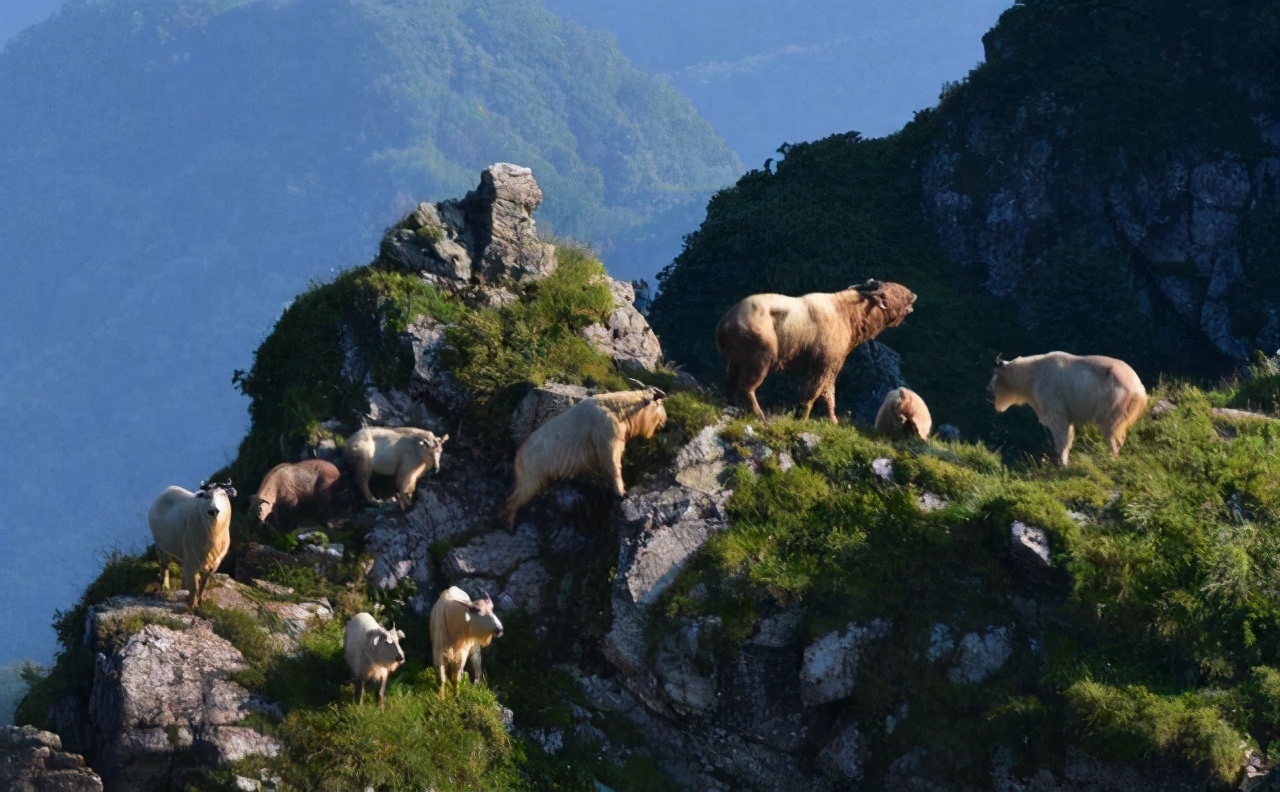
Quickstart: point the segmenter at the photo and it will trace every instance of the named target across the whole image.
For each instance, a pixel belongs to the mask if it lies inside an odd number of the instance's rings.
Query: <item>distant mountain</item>
[[[868,137],[891,134],[909,120],[913,112],[935,104],[940,86],[961,76],[982,59],[981,37],[1013,0],[857,0],[739,0],[715,2],[652,0],[625,3],[594,0],[543,0],[552,11],[586,27],[612,31],[621,50],[641,69],[663,76],[698,108],[749,166],[760,166],[784,142],[795,143],[853,129]]]
[[[368,262],[380,232],[416,202],[460,194],[475,186],[481,168],[498,160],[531,166],[545,194],[540,228],[594,242],[619,277],[653,273],[674,255],[681,232],[695,226],[707,196],[742,172],[737,158],[694,108],[669,85],[635,69],[608,38],[564,23],[533,0],[351,0],[316,2],[217,0],[77,0],[6,42],[0,61],[0,261],[6,280],[0,295],[0,443],[0,519],[10,526],[0,558],[0,630],[69,601],[95,550],[118,543],[146,543],[145,511],[152,495],[170,483],[190,485],[227,459],[245,426],[244,404],[229,383],[285,305],[311,279],[327,279],[339,268]],[[52,639],[43,634],[6,643],[0,661],[46,650]],[[64,536],[57,556],[49,555],[48,536]]]

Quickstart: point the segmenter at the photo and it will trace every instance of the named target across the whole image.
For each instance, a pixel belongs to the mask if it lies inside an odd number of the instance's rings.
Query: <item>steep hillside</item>
[[[38,564],[40,535],[51,527],[95,525],[92,538],[75,544],[85,571],[95,550],[127,536],[141,513],[90,516],[83,504],[113,500],[141,502],[175,478],[189,479],[210,455],[230,458],[244,427],[244,400],[225,387],[287,303],[312,279],[324,279],[374,252],[380,230],[422,197],[462,194],[485,164],[506,159],[531,165],[550,196],[539,219],[556,231],[595,241],[621,275],[653,272],[670,258],[711,192],[740,173],[735,156],[691,106],[665,84],[632,68],[609,39],[564,24],[533,0],[432,2],[234,2],[230,0],[72,0],[55,17],[11,39],[0,59],[0,240],[6,284],[0,291],[0,432],[6,447],[24,450],[0,461],[0,518],[18,550],[0,559],[0,623],[17,627],[37,604],[7,585]],[[82,498],[52,498],[63,482],[79,478],[74,460],[42,440],[43,429],[56,424],[84,458],[111,459],[130,446],[151,449],[145,457],[80,481]],[[48,636],[33,636],[0,651],[0,661],[47,654]],[[46,568],[39,573],[55,603],[69,603],[75,583]]]
[[[1086,428],[1066,470],[1025,458],[1008,465],[985,444],[934,440],[894,443],[858,426],[776,419],[766,424],[728,412],[695,383],[665,368],[624,286],[608,279],[600,262],[573,244],[552,248],[528,232],[534,185],[526,169],[495,165],[465,199],[421,205],[386,233],[379,258],[299,295],[236,381],[252,402],[252,426],[231,466],[209,474],[242,482],[232,518],[232,550],[206,604],[192,614],[158,588],[154,555],[114,555],[77,605],[54,619],[62,648],[56,665],[23,700],[17,719],[58,732],[66,749],[84,754],[110,789],[265,789],[681,789],[1216,790],[1280,780],[1273,766],[1280,726],[1280,359],[1268,359],[1214,391],[1172,381],[1160,385],[1118,459]],[[343,464],[342,438],[364,422],[425,427],[450,436],[440,468],[422,479],[409,510],[347,498],[324,532],[276,534],[247,517],[248,495],[269,465],[318,453]],[[662,385],[668,422],[654,438],[628,444],[623,499],[586,477],[551,487],[523,510],[513,531],[497,524],[516,446],[541,423],[592,392],[637,386],[637,381]],[[483,653],[486,683],[439,699],[426,614],[447,585],[492,598],[506,629]],[[342,624],[366,609],[405,630],[406,665],[391,678],[386,706],[357,705],[342,653]],[[460,250],[503,271],[495,283],[475,284],[456,276]],[[483,248],[460,244],[504,216],[508,220]]]
[[[1154,3],[1137,0],[1018,3],[984,39],[988,60],[962,81],[946,86],[939,104],[887,139],[865,140],[853,133],[786,147],[776,168],[754,171],[712,200],[706,221],[663,275],[651,317],[669,355],[700,376],[721,378],[711,330],[725,309],[750,291],[832,291],[871,277],[903,282],[921,294],[915,315],[880,340],[902,355],[900,376],[926,396],[947,400],[941,418],[995,438],[981,388],[993,356],[1062,349],[1115,355],[1130,361],[1149,383],[1160,373],[1215,377],[1280,345],[1280,261],[1277,175],[1280,171],[1280,86],[1275,69],[1280,16],[1271,3]],[[854,358],[844,391],[847,406],[863,416],[900,374],[863,356]]]

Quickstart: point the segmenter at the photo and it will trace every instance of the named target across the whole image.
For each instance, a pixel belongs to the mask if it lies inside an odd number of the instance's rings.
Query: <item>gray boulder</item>
[[[0,726],[0,788],[9,792],[103,792],[103,782],[96,773],[86,767],[82,756],[63,751],[61,740],[57,734],[40,730],[30,726],[7,726]]]
[[[662,360],[662,348],[656,336],[644,316],[635,306],[636,295],[631,284],[609,278],[607,283],[614,298],[615,307],[603,324],[597,323],[583,329],[582,334],[598,349],[611,357],[623,371],[653,370]]]
[[[848,697],[853,691],[858,667],[862,652],[868,643],[888,635],[889,622],[877,619],[865,625],[849,624],[843,631],[834,631],[820,638],[805,649],[800,673],[802,702],[809,707]]]

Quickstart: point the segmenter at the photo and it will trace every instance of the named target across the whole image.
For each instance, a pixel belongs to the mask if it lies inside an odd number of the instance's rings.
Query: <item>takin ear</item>
[[[449,440],[449,435],[447,434],[443,436],[438,440],[438,441],[440,445],[442,445]]]
[[[396,630],[396,634],[398,638],[402,640],[405,638],[405,634],[403,630]]]
[[[1003,359],[1002,355],[998,353],[995,362],[995,367],[998,368],[1005,366],[1008,362]]]
[[[380,632],[373,634],[371,643],[373,647],[377,647],[385,640],[385,636]]]

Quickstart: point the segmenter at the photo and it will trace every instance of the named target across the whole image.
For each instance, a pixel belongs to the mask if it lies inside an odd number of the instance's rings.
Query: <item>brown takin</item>
[[[543,423],[522,443],[515,456],[515,483],[500,517],[509,528],[513,527],[518,511],[553,482],[584,474],[595,474],[612,483],[614,493],[624,498],[626,490],[622,475],[622,459],[626,443],[633,438],[651,438],[666,422],[665,393],[655,388],[590,396]]]
[[[1031,406],[1042,425],[1049,429],[1054,439],[1056,460],[1060,466],[1067,466],[1077,423],[1094,423],[1107,440],[1113,458],[1118,455],[1130,428],[1145,413],[1148,395],[1136,372],[1122,360],[1103,356],[1078,356],[1062,352],[1051,352],[1046,354],[1020,357],[1008,362],[998,358],[988,389],[996,410],[1002,413],[1010,407],[1023,404]]]
[[[912,436],[927,440],[932,430],[931,415],[924,401],[916,392],[904,387],[900,387],[890,391],[885,397],[875,419],[875,428],[892,439],[897,440]]]
[[[439,695],[443,697],[447,680],[456,691],[464,670],[468,665],[472,683],[478,682],[481,675],[481,649],[503,634],[503,625],[494,612],[492,600],[487,597],[473,602],[463,589],[453,586],[442,593],[430,612],[429,625],[434,665],[440,677]]]
[[[835,293],[812,293],[797,297],[774,294],[754,294],[737,303],[722,317],[716,328],[716,345],[727,363],[727,388],[731,399],[745,398],[757,418],[766,419],[754,394],[770,373],[785,370],[802,376],[800,398],[804,406],[803,417],[807,419],[817,398],[825,399],[830,420],[836,424],[834,384],[848,356],[857,346],[877,336],[885,328],[899,326],[912,311],[917,296],[901,284],[870,281]]]
[[[338,468],[327,460],[309,459],[294,463],[283,463],[272,468],[263,479],[257,492],[250,498],[250,507],[255,520],[284,532],[290,531],[298,519],[310,518],[324,524],[332,515],[334,493],[340,476]]]

